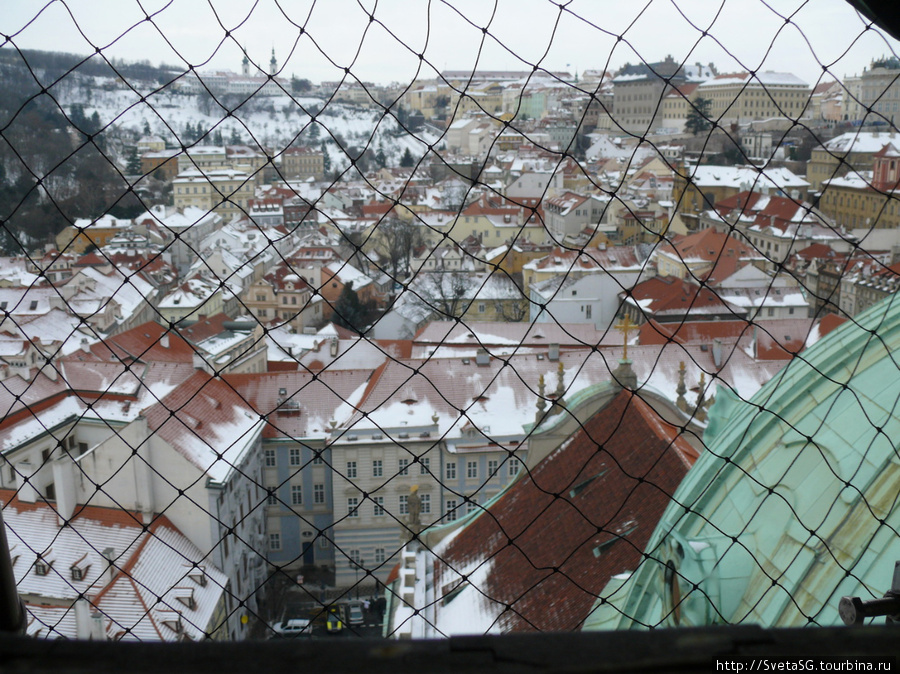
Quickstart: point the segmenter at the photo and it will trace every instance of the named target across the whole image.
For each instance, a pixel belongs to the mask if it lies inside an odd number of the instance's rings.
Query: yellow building
[[[900,138],[891,133],[852,131],[835,137],[812,150],[811,157],[807,165],[807,179],[812,190],[819,190],[824,182],[847,174],[851,169],[856,172],[868,171],[872,169],[874,155],[891,141],[900,142]]]
[[[217,213],[227,218],[247,212],[247,201],[254,196],[254,183],[247,173],[231,169],[220,169],[216,170],[202,171],[193,170],[182,172],[173,182],[174,207],[179,208],[198,207],[205,211]]]
[[[135,227],[132,220],[124,219],[119,219],[109,215],[105,215],[95,220],[77,219],[75,223],[64,228],[56,237],[56,246],[58,250],[66,253],[83,254],[92,244],[98,248],[105,245],[114,237],[126,231],[135,231],[146,235],[146,227]]]
[[[832,219],[836,225],[852,229],[861,228],[894,229],[900,227],[900,200],[898,200],[897,187],[900,180],[900,151],[892,144],[886,144],[874,157],[872,174],[867,173],[863,176],[855,172],[845,176],[825,181],[818,206],[821,211]]]
[[[659,126],[679,132],[683,132],[688,113],[695,108],[691,105],[697,98],[698,83],[684,83],[676,87],[672,87],[666,92],[661,101],[659,115],[657,119]]]

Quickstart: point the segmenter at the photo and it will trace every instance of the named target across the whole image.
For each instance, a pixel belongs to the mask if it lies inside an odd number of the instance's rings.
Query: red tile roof
[[[654,317],[660,320],[700,320],[711,315],[717,315],[732,318],[740,318],[746,314],[745,310],[725,301],[715,292],[708,287],[703,287],[672,276],[651,278],[636,285],[624,294],[626,303],[640,306],[642,311],[648,318]]]
[[[740,215],[744,218],[753,218],[753,224],[759,227],[774,227],[784,232],[790,223],[813,220],[809,206],[787,197],[763,195],[757,192],[745,191],[722,200],[715,204],[715,208],[722,217]]]
[[[159,323],[148,322],[120,334],[111,336],[102,341],[91,346],[91,354],[102,360],[128,361],[135,360],[146,362],[191,362],[195,351],[189,343],[175,331],[169,331]],[[161,338],[168,333],[168,343]]]
[[[736,271],[743,262],[760,258],[760,254],[750,246],[724,233],[717,232],[713,229],[706,229],[683,237],[673,238],[671,242],[661,246],[660,251],[685,261],[702,260],[714,265],[711,271],[707,273],[707,278],[712,282],[726,278]]]
[[[479,588],[496,609],[509,606],[498,619],[502,631],[569,631],[579,629],[597,597],[613,575],[637,568],[644,548],[676,488],[698,455],[675,427],[665,423],[641,398],[623,390],[599,413],[586,422],[583,429],[502,494],[487,510],[458,533],[442,554],[443,564],[457,569],[483,559],[491,566],[484,584]]]
[[[696,321],[684,322],[658,323],[652,319],[639,327],[639,344],[644,345],[674,343],[708,345],[717,339],[732,345],[725,350],[730,353],[735,342],[742,339],[745,344],[755,345],[754,353],[755,358],[763,360],[789,360],[797,353],[803,350],[813,324],[813,319],[795,319],[791,318],[749,322],[745,320]]]

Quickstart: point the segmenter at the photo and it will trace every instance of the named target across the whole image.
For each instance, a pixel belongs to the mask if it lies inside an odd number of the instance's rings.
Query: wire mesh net
[[[4,30],[0,61],[0,243],[6,255],[0,277],[3,516],[15,589],[25,605],[28,634],[41,637],[154,640],[263,638],[345,632],[401,638],[512,631],[560,631],[755,622],[768,626],[835,624],[840,596],[880,597],[889,587],[897,549],[895,499],[898,311],[895,306],[900,144],[894,138],[900,67],[891,39],[847,8],[728,1],[702,11],[692,3],[652,3],[625,13],[572,3],[482,7],[455,1],[404,11],[362,3],[345,8],[255,6],[236,19],[211,5],[189,15],[216,43],[200,58],[167,6],[143,13],[113,36],[72,2],[57,1]],[[25,48],[49,16],[85,41],[86,57]],[[249,28],[291,35],[287,62],[254,60],[242,41]],[[117,58],[117,47],[149,38],[166,44],[171,66]],[[474,48],[474,62],[453,71],[435,61],[433,43]],[[399,84],[372,83],[392,58],[408,65]],[[668,32],[681,36],[680,50],[658,61],[656,44]],[[844,78],[844,59],[861,52],[870,61],[862,74]],[[586,69],[550,67],[575,44]],[[817,26],[840,21],[841,41],[816,42]],[[306,79],[295,55],[333,79]],[[747,46],[739,22],[762,26]],[[221,54],[232,56],[233,70],[213,71]],[[358,28],[334,31],[322,15]],[[718,63],[696,61],[712,45]]]

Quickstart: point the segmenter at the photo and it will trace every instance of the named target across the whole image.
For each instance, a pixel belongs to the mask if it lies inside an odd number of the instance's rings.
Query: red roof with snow
[[[716,293],[708,287],[703,287],[672,276],[654,277],[638,284],[629,291],[622,293],[625,302],[638,307],[649,318],[654,317],[661,321],[670,320],[702,320],[716,315],[731,318],[740,318],[746,314],[745,310],[725,301]]]
[[[662,245],[659,251],[687,263],[706,262],[713,266],[705,273],[704,278],[714,283],[731,275],[748,261],[761,258],[760,254],[750,246],[733,237],[710,228],[682,237],[674,237],[671,243]]]
[[[487,602],[502,611],[499,622],[502,631],[570,631],[579,629],[597,597],[613,575],[636,568],[650,536],[679,484],[698,455],[676,427],[665,423],[652,408],[635,395],[623,390],[599,413],[586,422],[582,430],[514,484],[454,538],[442,555],[443,565],[458,569],[483,559],[490,568],[485,582],[479,588]]]
[[[191,362],[195,349],[177,332],[171,331],[156,322],[148,322],[122,333],[108,337],[104,340],[91,346],[91,354],[103,360],[117,360],[122,361],[139,360],[145,362]],[[162,338],[167,334],[168,340]]]

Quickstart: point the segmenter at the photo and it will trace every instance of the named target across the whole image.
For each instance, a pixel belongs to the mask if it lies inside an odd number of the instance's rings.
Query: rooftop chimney
[[[34,477],[31,463],[26,460],[16,464],[15,476],[17,485],[17,495],[19,500],[23,502],[32,503],[36,502],[37,498],[36,490],[31,482],[31,478]]]
[[[560,353],[560,345],[557,343],[552,343],[548,345],[548,360],[553,361],[558,361]]]

